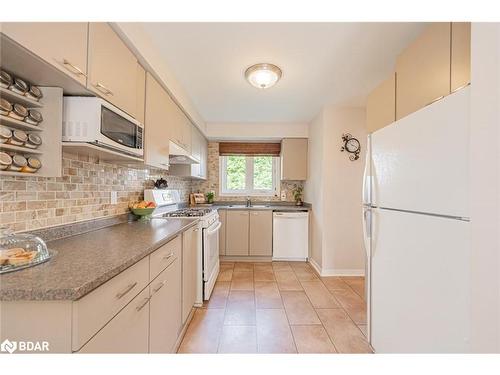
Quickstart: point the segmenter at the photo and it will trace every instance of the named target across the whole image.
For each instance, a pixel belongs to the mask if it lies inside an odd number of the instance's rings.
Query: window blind
[[[281,143],[254,143],[232,142],[220,142],[219,145],[219,152],[220,156],[240,155],[263,156],[279,156],[281,149]]]

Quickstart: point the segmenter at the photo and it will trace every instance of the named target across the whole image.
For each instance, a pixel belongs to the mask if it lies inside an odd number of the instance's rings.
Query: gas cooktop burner
[[[210,214],[213,210],[210,208],[189,208],[187,209],[182,209],[164,214],[163,216],[168,217],[199,217]]]

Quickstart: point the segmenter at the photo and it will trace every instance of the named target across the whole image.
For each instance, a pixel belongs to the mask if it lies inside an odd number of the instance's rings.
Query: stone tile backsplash
[[[180,190],[183,201],[187,203],[191,192],[202,192],[215,191],[215,201],[229,201],[242,200],[242,197],[219,196],[219,146],[217,142],[210,142],[208,148],[208,181],[198,181],[182,177],[170,176],[165,171],[154,169],[135,169],[124,166],[102,162],[94,157],[63,152],[63,177],[52,178],[38,177],[34,175],[20,176],[0,176],[0,225],[7,225],[15,231],[26,231],[118,215],[128,212],[129,203],[143,199],[143,189],[153,187],[153,181],[161,177],[167,180],[170,188]],[[287,202],[293,202],[293,189],[298,185],[303,185],[303,181],[283,181],[280,188],[286,192]],[[280,201],[280,197],[252,197],[257,201]],[[118,204],[111,204],[110,199],[111,191],[117,191]]]
[[[233,197],[229,196],[219,196],[219,142],[209,142],[208,149],[208,179],[205,181],[193,181],[192,188],[193,192],[199,192],[206,193],[210,191],[215,191],[215,201],[239,201],[244,200],[244,197],[238,196]],[[294,202],[293,191],[297,185],[304,186],[302,181],[281,181],[281,191],[286,191],[287,202]],[[280,197],[266,197],[256,196],[251,199],[257,201],[281,201]]]
[[[181,190],[182,201],[188,202],[192,184],[191,179],[172,176],[168,176],[165,171],[150,169],[134,169],[123,166],[101,162],[91,156],[63,153],[63,176],[56,178],[48,178],[32,176],[0,176],[0,225],[7,225],[16,231],[31,230],[92,219],[112,216],[126,213],[130,202],[143,199],[143,189],[153,187],[153,180],[163,177],[169,182],[169,188]],[[111,191],[117,191],[118,204],[110,204]]]

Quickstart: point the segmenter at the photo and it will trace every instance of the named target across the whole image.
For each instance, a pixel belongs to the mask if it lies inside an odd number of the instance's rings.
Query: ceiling
[[[143,23],[143,28],[205,121],[209,123],[272,122],[308,122],[326,105],[363,106],[368,93],[393,71],[396,56],[426,25],[422,23]],[[278,65],[283,71],[283,76],[276,86],[266,90],[255,89],[244,80],[244,72],[247,67],[258,62],[268,62]]]

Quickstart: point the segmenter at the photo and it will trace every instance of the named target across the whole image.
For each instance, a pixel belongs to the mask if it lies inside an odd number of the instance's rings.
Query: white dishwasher
[[[309,237],[309,213],[302,211],[296,211],[292,212],[273,212],[273,260],[279,260],[304,261],[308,259]]]

